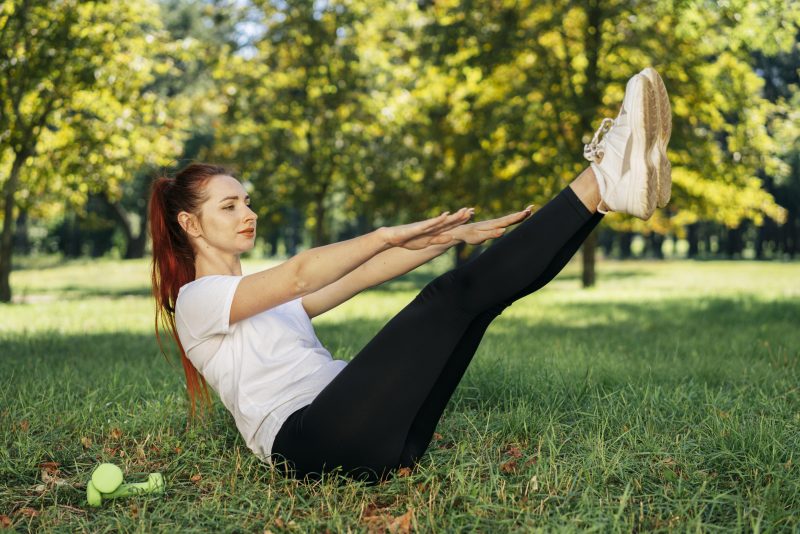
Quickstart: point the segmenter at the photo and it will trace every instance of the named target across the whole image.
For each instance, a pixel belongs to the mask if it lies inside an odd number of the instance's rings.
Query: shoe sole
[[[657,207],[662,208],[667,205],[671,197],[671,165],[667,156],[667,147],[671,134],[671,108],[666,88],[661,77],[655,69],[648,67],[639,73],[646,77],[650,82],[655,91],[657,104],[655,110],[658,116],[659,133],[657,142],[649,154],[657,170],[658,180]]]
[[[649,156],[658,139],[659,129],[656,92],[647,77],[637,74],[640,78],[642,86],[638,95],[634,98],[629,112],[633,117],[632,132],[634,140],[631,150],[631,171],[634,177],[639,177],[636,186],[628,190],[637,197],[635,202],[629,196],[627,205],[634,208],[639,213],[630,213],[641,219],[646,220],[650,218],[656,207],[658,188],[658,168]],[[640,202],[643,195],[645,200],[645,206]]]

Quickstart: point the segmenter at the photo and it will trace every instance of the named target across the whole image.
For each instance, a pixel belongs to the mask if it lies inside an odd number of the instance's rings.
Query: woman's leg
[[[542,288],[554,278],[566,265],[603,217],[602,213],[596,212],[563,247],[541,275],[528,286],[507,300],[489,308],[475,318],[469,326],[451,355],[411,426],[400,460],[400,466],[411,467],[427,449],[436,427],[448,402],[467,369],[490,323],[498,316],[513,302]]]
[[[447,272],[426,285],[413,301],[391,319],[339,374],[312,402],[290,418],[275,438],[273,452],[288,459],[299,475],[308,475],[341,466],[349,474],[374,480],[398,465],[411,427],[447,364],[449,358],[476,317],[491,308],[512,301],[541,276],[565,244],[592,216],[592,212],[571,187],[567,187],[505,237],[496,241],[479,256],[461,267]]]

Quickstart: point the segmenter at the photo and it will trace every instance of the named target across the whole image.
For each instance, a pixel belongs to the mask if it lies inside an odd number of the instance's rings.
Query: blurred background
[[[616,117],[628,78],[646,66],[656,67],[666,83],[674,113],[669,153],[674,181],[670,204],[645,221],[622,215],[607,216],[583,247],[581,284],[593,286],[598,259],[796,260],[800,219],[800,1],[676,1],[342,0],[129,0],[125,1],[15,0],[0,2],[0,301],[14,301],[10,272],[14,268],[81,258],[147,258],[147,198],[150,181],[196,160],[228,164],[246,184],[259,217],[259,236],[251,258],[286,258],[305,248],[354,237],[382,225],[406,223],[465,206],[475,206],[477,221],[546,202],[588,165],[581,152],[604,117]],[[480,251],[479,247],[460,246],[451,251],[455,265]]]

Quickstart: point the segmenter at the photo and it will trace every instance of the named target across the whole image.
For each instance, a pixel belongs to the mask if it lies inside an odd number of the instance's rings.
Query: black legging
[[[273,445],[273,460],[289,469],[292,476],[316,478],[338,466],[348,476],[373,482],[383,479],[394,469],[412,465],[426,450],[447,403],[466,370],[489,324],[513,302],[543,287],[561,271],[604,215],[589,211],[570,187],[566,187],[549,202],[503,237],[496,239],[485,251],[460,267],[450,270],[428,283],[413,300],[386,324],[310,404],[294,412],[281,427]]]

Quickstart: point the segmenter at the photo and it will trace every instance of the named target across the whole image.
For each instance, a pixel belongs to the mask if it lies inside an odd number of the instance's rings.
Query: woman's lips
[[[240,232],[239,233],[244,235],[252,237],[255,233],[255,230],[253,229],[249,230],[248,230]]]

